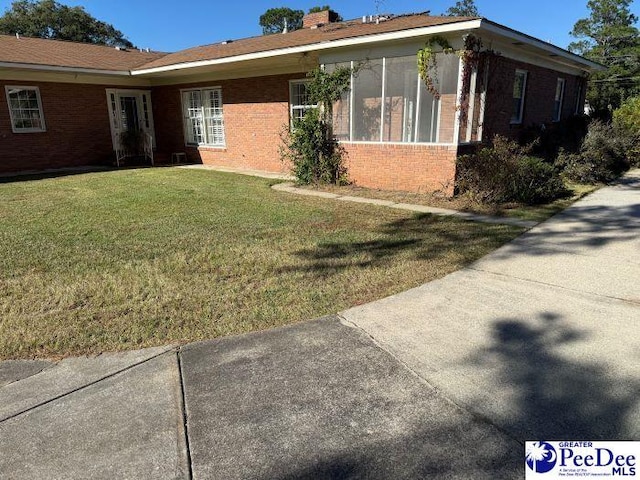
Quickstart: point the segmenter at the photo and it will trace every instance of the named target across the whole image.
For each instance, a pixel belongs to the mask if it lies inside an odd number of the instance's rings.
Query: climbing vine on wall
[[[418,72],[427,89],[436,99],[440,99],[440,93],[435,85],[438,83],[437,74],[437,53],[435,49],[436,46],[440,47],[441,51],[446,54],[453,53],[454,49],[445,38],[438,36],[434,36],[428,40],[423,48],[418,51],[417,58]]]
[[[486,56],[489,52],[481,52],[482,47],[482,43],[481,39],[471,34],[464,36],[464,48],[457,52],[462,62],[462,88],[460,93],[459,104],[461,122],[466,122],[471,99],[470,94],[471,79],[474,71],[478,71],[482,58]]]

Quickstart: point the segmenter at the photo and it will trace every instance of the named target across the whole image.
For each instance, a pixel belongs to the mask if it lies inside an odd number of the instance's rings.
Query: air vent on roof
[[[378,24],[382,22],[386,21],[392,18],[394,16],[389,14],[379,15],[380,14],[376,15],[372,15],[366,16],[366,15],[362,17],[362,23],[373,23]]]

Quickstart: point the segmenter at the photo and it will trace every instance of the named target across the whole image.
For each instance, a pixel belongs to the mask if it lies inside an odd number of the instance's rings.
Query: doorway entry
[[[118,167],[125,158],[136,157],[145,157],[153,164],[153,150],[155,146],[155,138],[150,91],[137,90],[106,89],[113,147],[116,157]]]

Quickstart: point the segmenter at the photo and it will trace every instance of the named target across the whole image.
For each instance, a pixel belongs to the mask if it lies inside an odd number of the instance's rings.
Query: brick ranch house
[[[599,65],[554,46],[482,18],[439,17],[417,14],[332,22],[328,11],[305,16],[303,29],[281,34],[226,41],[169,54],[12,36],[0,36],[0,83],[6,94],[0,96],[0,173],[111,163],[128,152],[122,143],[128,132],[141,132],[146,154],[167,163],[174,153],[185,153],[189,161],[218,166],[280,172],[289,170],[279,156],[282,128],[310,107],[305,96],[305,74],[318,66],[362,65],[351,81],[351,90],[334,108],[334,130],[347,152],[348,177],[359,186],[420,192],[433,191],[453,192],[456,157],[461,150],[498,134],[514,137],[527,125],[555,122],[582,111],[587,75]],[[469,34],[482,42],[475,48],[488,53],[466,69],[459,55],[438,53],[437,96],[430,92],[418,76],[416,54],[431,37],[445,38],[456,51],[462,49]]]

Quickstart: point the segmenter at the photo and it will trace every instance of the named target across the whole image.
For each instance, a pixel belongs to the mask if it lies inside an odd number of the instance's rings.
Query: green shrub
[[[613,123],[616,130],[623,138],[625,146],[625,152],[630,165],[640,167],[640,97],[633,97],[626,100],[618,109],[613,112]]]
[[[578,154],[567,154],[563,152],[559,155],[556,165],[564,170],[564,175],[569,179],[576,182],[593,184],[610,182],[619,176],[630,167],[627,157],[627,142],[623,135],[611,125],[597,120],[589,124],[589,129]]]
[[[322,121],[317,109],[311,109],[306,112],[305,116],[294,123],[294,128],[283,136],[284,147],[281,152],[282,157],[290,161],[293,167],[293,172],[300,184],[316,184],[320,183],[341,184],[347,184],[346,169],[343,162],[344,150],[335,139],[330,137],[328,125]]]
[[[567,191],[561,179],[553,166],[536,157],[532,157],[529,149],[520,146],[516,143],[500,136],[495,136],[492,147],[486,147],[473,154],[460,157],[457,163],[457,178],[456,185],[459,193],[467,193],[475,200],[482,203],[498,203],[515,201],[530,204],[544,203],[566,195]]]
[[[280,151],[282,159],[291,163],[293,172],[300,184],[322,183],[343,184],[347,183],[346,168],[343,160],[345,152],[334,137],[331,124],[333,103],[349,90],[352,71],[357,71],[358,67],[351,68],[339,67],[329,72],[318,67],[307,75],[311,80],[306,84],[308,100],[318,107],[306,110],[304,117],[295,121],[292,129],[287,124],[282,135],[283,145]]]

